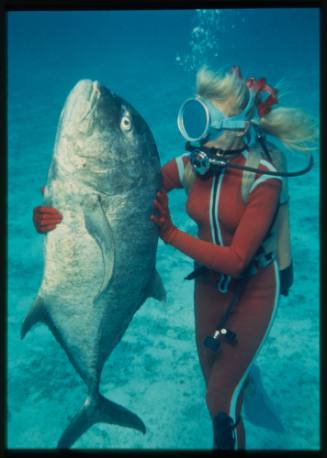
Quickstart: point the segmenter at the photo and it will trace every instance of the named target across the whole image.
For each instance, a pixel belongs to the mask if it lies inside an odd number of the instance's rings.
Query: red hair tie
[[[250,77],[246,82],[248,88],[255,91],[259,99],[259,102],[257,106],[258,112],[260,117],[264,116],[271,111],[271,106],[278,103],[277,90],[268,85],[265,78],[258,79],[257,81],[254,77]],[[234,73],[238,78],[242,79],[241,71],[239,66],[234,65],[231,69],[232,73]],[[263,101],[261,100],[260,95],[262,93],[267,93],[268,97]]]
[[[266,100],[259,102],[257,106],[258,112],[260,117],[264,116],[271,111],[271,106],[278,103],[277,90],[273,88],[267,84],[265,78],[261,78],[260,80],[256,80],[256,79],[252,77],[247,81],[247,85],[249,89],[255,90],[260,98],[260,92],[265,92],[269,94]]]

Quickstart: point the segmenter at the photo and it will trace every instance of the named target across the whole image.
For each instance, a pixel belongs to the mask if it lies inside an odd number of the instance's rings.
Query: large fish
[[[87,386],[88,396],[80,410],[63,433],[58,443],[58,448],[69,448],[93,423],[104,422],[134,428],[145,433],[145,426],[139,417],[125,408],[106,399],[99,391],[100,376],[104,363],[125,332],[134,314],[149,296],[164,300],[165,293],[162,283],[155,269],[158,230],[150,219],[153,200],[161,185],[160,164],[158,152],[151,132],[145,121],[131,105],[95,81],[81,79],[71,91],[66,101],[59,121],[53,157],[49,170],[45,193],[45,205],[56,207],[63,214],[63,220],[55,229],[46,235],[44,248],[45,258],[43,278],[34,304],[24,320],[21,333],[22,339],[35,323],[42,322],[47,325],[67,354],[70,361]]]

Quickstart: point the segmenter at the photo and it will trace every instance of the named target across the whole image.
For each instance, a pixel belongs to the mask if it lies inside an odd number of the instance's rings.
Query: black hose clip
[[[235,333],[229,329],[222,327],[223,328],[216,329],[213,335],[214,336],[208,336],[204,339],[203,344],[208,348],[215,352],[217,352],[220,346],[221,342],[221,338],[222,338],[228,343],[232,345],[236,343],[237,337],[236,333]]]

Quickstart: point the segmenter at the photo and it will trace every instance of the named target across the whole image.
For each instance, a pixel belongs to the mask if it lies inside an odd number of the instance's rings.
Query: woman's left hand
[[[157,210],[157,215],[151,215],[151,220],[158,226],[159,230],[159,234],[164,242],[169,243],[170,240],[176,228],[173,224],[171,219],[170,214],[168,203],[168,198],[167,194],[165,190],[162,190],[156,194],[156,199],[153,204],[155,210]]]

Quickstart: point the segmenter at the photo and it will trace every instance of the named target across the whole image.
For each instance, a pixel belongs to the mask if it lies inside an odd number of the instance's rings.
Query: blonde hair
[[[271,111],[267,114],[259,119],[258,124],[263,131],[268,134],[278,138],[285,146],[293,150],[305,152],[313,150],[317,148],[317,142],[318,134],[317,123],[312,120],[306,113],[299,109],[286,107],[272,107]],[[203,97],[220,101],[230,100],[231,110],[230,115],[239,113],[247,104],[249,97],[249,90],[244,79],[239,77],[236,72],[230,72],[223,75],[212,71],[205,66],[200,68],[197,74],[196,81],[197,93]]]
[[[196,83],[197,93],[204,98],[213,99],[220,101],[230,100],[230,106],[232,111],[229,115],[242,111],[246,104],[249,98],[249,91],[245,82],[237,76],[235,72],[228,73],[224,75],[219,74],[212,71],[205,66],[202,66],[198,72],[196,78]]]

